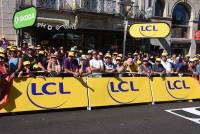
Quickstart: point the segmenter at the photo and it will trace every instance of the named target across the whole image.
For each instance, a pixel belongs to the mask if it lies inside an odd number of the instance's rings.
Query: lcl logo
[[[171,97],[175,98],[176,99],[187,99],[187,98],[189,94],[190,88],[192,87],[188,86],[188,83],[184,80],[176,80],[174,81],[166,81],[166,87],[167,91]]]
[[[156,25],[148,25],[146,26],[142,26],[140,27],[140,31],[145,31],[143,32],[148,31],[158,31],[158,28],[157,30]]]
[[[108,92],[110,96],[115,102],[120,103],[124,103],[122,104],[129,103],[130,103],[134,101],[137,97],[137,92],[139,92],[139,89],[135,86],[133,81],[122,81],[118,82],[120,81],[114,82],[115,81],[112,81],[108,82]]]
[[[34,105],[40,108],[45,109],[54,109],[60,107],[66,103],[67,101],[67,100],[71,94],[71,91],[70,91],[66,89],[66,85],[62,82],[45,82],[41,81],[33,82],[30,81],[30,82],[27,87],[27,96],[30,102]]]
[[[168,87],[170,90],[181,89],[190,89],[190,87],[186,85],[186,82],[184,80],[180,81],[182,80],[177,80],[172,82],[168,81],[167,82]]]
[[[50,83],[46,83],[40,88],[42,89],[38,89],[36,88],[37,84],[35,83],[31,83],[31,89],[33,90],[31,90],[33,95],[48,95],[63,94],[69,94],[72,92],[68,91],[64,91],[64,85],[61,81],[58,85],[54,82],[48,82]],[[51,92],[48,88],[50,86],[54,88],[52,88],[51,88]],[[59,89],[58,90],[57,92],[55,89]],[[53,89],[54,89],[53,91],[52,89]]]

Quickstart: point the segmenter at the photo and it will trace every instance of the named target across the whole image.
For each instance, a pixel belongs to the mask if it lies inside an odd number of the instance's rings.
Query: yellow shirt
[[[138,67],[134,62],[132,65],[128,65],[125,61],[124,63],[124,66],[126,71],[133,72],[138,72]]]

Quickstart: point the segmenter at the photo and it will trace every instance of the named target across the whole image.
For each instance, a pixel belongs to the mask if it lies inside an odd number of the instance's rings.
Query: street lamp
[[[123,58],[125,58],[126,50],[126,40],[128,25],[128,16],[130,15],[133,8],[133,4],[135,3],[129,0],[123,0],[125,1],[121,1],[117,3],[121,5],[124,7],[124,11],[123,15],[124,19],[124,30],[123,45]]]

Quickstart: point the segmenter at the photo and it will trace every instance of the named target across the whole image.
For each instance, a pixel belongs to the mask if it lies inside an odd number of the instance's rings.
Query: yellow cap
[[[187,58],[188,57],[189,59],[190,55],[188,53],[185,57]]]
[[[16,51],[17,49],[13,47],[11,47],[10,51]]]
[[[139,59],[137,62],[138,66],[139,65],[142,63]]]
[[[112,56],[108,53],[106,53],[105,57],[111,58]]]
[[[70,51],[69,53],[68,51],[68,56],[70,56],[74,57],[75,53],[74,55],[74,52]]]
[[[121,54],[117,54],[119,55],[117,56],[122,58],[124,56]]]
[[[194,61],[198,61],[199,59],[200,58],[195,58],[197,57],[193,58]]]
[[[11,45],[7,47],[7,49],[11,49],[13,47]]]
[[[156,58],[156,61],[160,62],[162,60],[160,58]]]
[[[38,64],[34,64],[33,67],[34,69],[38,69],[39,67],[39,65]]]
[[[82,55],[81,58],[81,60],[87,60],[87,59],[86,55]]]
[[[163,51],[162,56],[168,56],[168,53],[164,52]]]
[[[116,52],[114,52],[113,55],[118,55],[118,53]]]
[[[29,65],[30,65],[30,61],[24,61],[23,64],[24,66]]]
[[[117,60],[121,60],[122,59],[119,55],[116,59]]]
[[[16,49],[18,47],[15,45],[11,45],[13,46],[11,47]]]
[[[194,62],[195,61],[193,57],[192,59],[189,59],[190,62]]]
[[[44,55],[46,53],[43,51],[39,51],[39,55],[40,54]]]
[[[0,58],[1,57],[5,58],[5,55],[4,54],[0,54]]]
[[[0,47],[0,53],[4,53],[6,51],[4,49]]]

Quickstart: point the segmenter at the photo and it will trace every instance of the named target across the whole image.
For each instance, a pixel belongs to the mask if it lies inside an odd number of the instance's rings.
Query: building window
[[[152,5],[152,0],[148,0],[148,7],[151,7]]]
[[[175,24],[182,25],[187,25],[189,21],[190,15],[189,11],[186,7],[185,5],[181,4],[177,4],[174,9],[173,12],[172,16],[173,18],[173,22],[171,23]]]
[[[156,0],[155,7],[155,16],[157,16],[162,17],[163,15],[165,5],[163,1],[159,0]]]
[[[173,11],[172,16],[172,38],[188,38],[188,35],[189,27],[188,23],[190,19],[190,10],[184,3],[180,3],[176,5]]]

